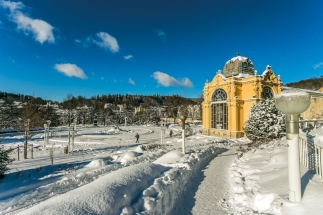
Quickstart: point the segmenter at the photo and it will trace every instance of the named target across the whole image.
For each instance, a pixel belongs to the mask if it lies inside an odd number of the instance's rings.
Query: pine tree
[[[7,166],[15,159],[11,159],[9,156],[9,153],[13,151],[13,149],[4,149],[4,146],[1,146],[0,149],[0,179],[4,177],[5,176],[5,172],[9,170],[9,168]]]
[[[285,130],[285,117],[276,107],[273,99],[261,101],[255,105],[253,105],[248,116],[249,117],[245,123],[244,130],[248,138],[253,141],[262,140],[266,141],[266,140],[280,137]]]

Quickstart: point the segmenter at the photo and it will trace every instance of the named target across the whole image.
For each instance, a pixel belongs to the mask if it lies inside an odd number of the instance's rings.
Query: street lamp
[[[24,151],[24,159],[27,159],[27,149],[28,143],[29,127],[30,119],[27,119],[27,124],[24,124],[25,128],[25,136]]]
[[[299,137],[299,117],[301,113],[308,109],[310,105],[310,96],[307,92],[293,89],[290,90],[285,90],[283,91],[275,97],[275,104],[278,110],[287,115],[286,116],[286,137],[289,148],[288,149],[288,160],[289,182],[289,200],[292,202],[301,202],[301,179],[300,170],[299,147],[298,141]]]
[[[47,138],[46,142],[47,140],[46,144],[50,143],[49,142],[49,137],[50,125],[51,121],[49,120],[47,120],[47,126],[48,124],[47,131]]]
[[[163,144],[163,138],[165,135],[165,131],[166,129],[163,125],[163,121],[160,121],[161,135],[161,144]]]
[[[181,114],[180,119],[182,122],[182,153],[185,154],[185,124],[186,116],[182,115]]]
[[[71,153],[73,151],[74,145],[74,140],[76,128],[76,124],[74,121],[72,129],[72,141],[71,148],[69,150]]]
[[[47,143],[47,125],[45,122],[44,127],[44,145],[48,144]]]

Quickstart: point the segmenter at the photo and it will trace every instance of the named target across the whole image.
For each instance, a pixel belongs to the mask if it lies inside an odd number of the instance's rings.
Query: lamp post
[[[163,144],[163,139],[165,135],[165,129],[166,129],[163,125],[163,121],[160,121],[161,135],[161,144]]]
[[[44,127],[44,145],[48,144],[47,143],[47,125],[45,122]]]
[[[308,93],[303,91],[297,90],[292,89],[283,91],[275,97],[275,104],[278,110],[287,115],[286,116],[286,137],[289,148],[288,149],[288,160],[289,182],[289,200],[292,202],[301,202],[301,180],[300,169],[299,146],[298,142],[299,136],[299,119],[300,113],[304,112],[309,107],[310,103],[310,97]]]
[[[27,149],[28,143],[29,127],[30,119],[27,119],[27,124],[25,124],[25,136],[24,151],[24,159],[27,159]]]
[[[181,114],[180,119],[182,122],[182,153],[185,154],[185,124],[186,116],[182,115]]]
[[[76,124],[74,121],[72,129],[72,138],[71,149],[68,150],[71,152],[72,152],[74,147],[74,140],[76,128]]]
[[[68,151],[70,151],[70,147],[71,135],[71,128],[69,125],[68,130]]]
[[[50,125],[51,121],[49,120],[47,120],[47,126],[48,124],[47,131],[47,138],[46,142],[47,140],[46,144],[50,143],[49,142],[49,137]]]

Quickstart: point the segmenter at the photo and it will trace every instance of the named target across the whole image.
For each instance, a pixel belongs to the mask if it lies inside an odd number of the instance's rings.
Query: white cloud
[[[159,71],[155,71],[152,76],[158,83],[159,84],[166,87],[173,86],[179,86],[192,87],[193,85],[191,81],[186,77],[180,80],[178,80],[171,76],[165,73]]]
[[[127,55],[122,57],[124,57],[124,59],[128,60],[133,58],[133,55]]]
[[[135,83],[130,77],[128,81],[128,82],[133,85],[135,85]]]
[[[4,8],[8,8],[11,12],[13,12],[19,9],[22,9],[24,6],[24,4],[20,2],[16,2],[4,1],[0,1],[0,5]]]
[[[155,29],[155,33],[162,39],[165,41],[166,39],[166,34],[163,30],[159,29]]]
[[[312,66],[314,67],[312,68],[317,69],[323,67],[323,62],[321,62]]]
[[[42,20],[37,19],[33,19],[19,12],[18,11],[14,17],[14,20],[18,26],[18,29],[22,29],[27,35],[30,31],[34,34],[35,40],[41,43],[48,42],[52,43],[56,41],[55,40],[53,33],[53,27],[48,23]]]
[[[42,44],[47,41],[47,42],[51,43],[55,42],[55,38],[53,33],[54,27],[52,26],[48,23],[42,20],[38,19],[34,19],[28,16],[28,15],[21,12],[20,9],[22,9],[25,7],[23,3],[19,2],[1,1],[0,0],[0,5],[4,8],[8,8],[10,11],[10,15],[11,21],[15,22],[18,26],[17,28],[24,31],[27,35],[31,32],[34,36],[36,41],[40,42]]]
[[[69,77],[73,77],[74,76],[83,79],[87,79],[87,77],[84,72],[81,68],[74,64],[70,64],[69,63],[65,64],[55,64],[54,68],[59,72],[63,73],[64,74]]]
[[[114,53],[119,51],[119,46],[117,41],[116,38],[105,32],[100,32],[95,35],[98,37],[98,40],[95,39],[91,37],[88,37],[86,41],[89,42],[91,42],[95,44],[104,49],[108,49],[112,52],[114,52]]]

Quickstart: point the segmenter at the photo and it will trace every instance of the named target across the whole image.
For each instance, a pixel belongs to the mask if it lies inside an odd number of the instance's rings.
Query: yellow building
[[[305,112],[301,113],[301,118],[305,120],[320,119],[322,119],[323,117],[323,88],[322,88],[318,90],[319,91],[296,88],[287,87],[283,87],[283,90],[288,89],[294,89],[307,92],[310,96],[311,98],[311,102],[309,107]]]
[[[269,65],[261,75],[257,75],[257,72],[254,68],[253,64],[249,58],[238,55],[225,63],[223,71],[219,70],[211,82],[206,81],[203,93],[204,97],[204,101],[202,104],[202,133],[206,135],[219,136],[230,138],[239,138],[244,136],[244,130],[243,132],[244,123],[247,119],[251,107],[262,99],[268,98],[272,98],[281,91],[282,85],[279,74],[277,78]]]

